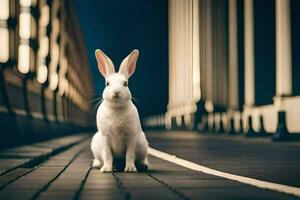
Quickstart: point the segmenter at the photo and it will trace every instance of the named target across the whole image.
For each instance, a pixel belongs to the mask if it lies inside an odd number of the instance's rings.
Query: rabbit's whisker
[[[97,97],[99,98],[96,98],[90,101],[89,103],[93,103],[94,102],[102,99],[102,97]]]
[[[93,111],[95,111],[103,101],[103,98],[99,99],[99,100],[95,105],[93,109]]]

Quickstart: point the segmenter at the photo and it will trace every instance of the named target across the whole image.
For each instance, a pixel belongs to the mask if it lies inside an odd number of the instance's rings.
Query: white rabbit
[[[95,53],[100,73],[104,76],[106,82],[106,86],[103,92],[103,100],[98,109],[96,119],[98,131],[92,138],[91,148],[94,158],[92,166],[95,167],[99,167],[101,172],[111,172],[113,169],[113,162],[117,159],[125,160],[125,172],[136,172],[137,169],[148,170],[148,162],[147,158],[148,148],[148,143],[141,127],[140,121],[137,109],[131,100],[131,94],[128,85],[128,79],[134,72],[139,54],[139,50],[133,50],[122,62],[118,73],[115,73],[114,66],[109,57],[104,54],[101,50],[97,49]]]

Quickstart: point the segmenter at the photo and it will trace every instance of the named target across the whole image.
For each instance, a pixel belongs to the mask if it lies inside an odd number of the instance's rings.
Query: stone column
[[[210,112],[214,111],[213,110],[213,101],[212,103],[213,97],[213,89],[214,91],[213,84],[213,73],[212,46],[212,26],[211,5],[211,1],[206,1],[205,4],[206,8],[205,19],[206,17],[205,25],[206,33],[205,31],[206,47],[206,57],[205,62],[206,60],[205,66],[206,64],[206,90],[207,94],[205,106],[207,111]]]
[[[283,96],[287,96],[291,95],[292,91],[292,83],[291,72],[292,68],[291,59],[291,38],[290,5],[290,0],[276,0],[276,96],[280,97]]]
[[[228,2],[228,6],[229,32],[228,39],[229,47],[228,51],[229,57],[228,64],[229,62],[229,77],[228,81],[229,87],[229,103],[228,124],[228,128],[229,126],[228,132],[232,134],[236,133],[234,125],[234,111],[236,111],[239,107],[239,102],[238,83],[239,85],[238,78],[238,46],[237,25],[237,0],[229,0]]]
[[[253,129],[252,122],[252,118],[250,113],[249,115],[249,108],[253,107],[255,104],[255,68],[254,47],[254,32],[253,11],[253,0],[245,0],[244,3],[244,35],[245,61],[245,99],[244,112],[248,116],[247,123],[247,131],[246,136],[252,136],[255,134]]]
[[[192,70],[193,90],[193,97],[195,101],[201,100],[200,99],[201,95],[200,84],[200,29],[200,23],[199,16],[200,18],[199,11],[199,0],[193,0],[192,3]]]
[[[230,110],[234,110],[238,109],[238,47],[237,40],[238,42],[237,33],[237,1],[235,0],[229,0],[229,6],[228,4],[229,10],[228,14],[229,20],[229,49],[229,79],[229,102]]]
[[[193,121],[190,116],[196,112],[196,104],[200,97],[200,90],[199,86],[200,82],[199,73],[199,41],[198,4],[198,0],[169,0],[169,101],[167,115],[169,119],[176,116],[177,120],[177,125],[181,125],[183,115],[185,124],[188,127],[192,125]]]
[[[245,107],[250,107],[254,106],[255,102],[255,86],[254,79],[255,81],[254,54],[254,35],[253,8],[253,0],[245,0],[244,3],[244,36],[245,36],[244,40],[245,44],[244,43],[245,53]]]
[[[205,23],[204,28],[205,34],[204,32],[205,48],[204,47],[205,55],[205,63],[206,83],[206,100],[204,105],[205,109],[207,112],[207,128],[212,130],[214,126],[213,127],[214,122],[213,113],[214,109],[213,98],[213,91],[215,90],[214,86],[213,75],[213,63],[212,32],[212,1],[208,0],[206,0],[204,4],[205,8],[205,14],[204,19]]]
[[[286,115],[284,101],[284,97],[292,95],[292,77],[291,70],[292,72],[291,49],[291,37],[290,0],[276,0],[276,91],[275,104],[279,110],[278,115],[278,126],[275,134],[273,140],[277,141],[284,140],[289,140],[289,133],[286,124]]]

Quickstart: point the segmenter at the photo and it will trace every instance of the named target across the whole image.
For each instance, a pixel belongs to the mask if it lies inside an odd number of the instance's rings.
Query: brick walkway
[[[0,199],[6,200],[13,199],[61,199],[65,200],[72,199],[99,199],[103,200],[108,199],[170,199],[298,199],[295,197],[276,192],[260,189],[237,182],[214,176],[190,170],[157,158],[150,156],[150,170],[146,173],[124,173],[120,172],[108,173],[100,173],[98,169],[91,169],[90,165],[92,157],[89,149],[90,135],[79,134],[40,143],[10,149],[0,152]],[[171,151],[177,145],[172,143],[172,137],[170,137],[170,143],[166,144],[164,140],[169,137],[167,134],[165,139],[155,134],[148,135],[151,146],[155,146],[164,150],[169,147]],[[186,145],[184,151],[193,146]],[[191,148],[191,152],[194,154],[195,149]]]

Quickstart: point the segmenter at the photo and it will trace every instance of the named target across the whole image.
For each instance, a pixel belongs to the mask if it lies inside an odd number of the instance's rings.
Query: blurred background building
[[[300,133],[300,125],[298,116],[300,112],[300,61],[299,57],[300,47],[300,12],[300,2],[296,0],[169,0],[168,4],[169,18],[169,100],[166,113],[148,118],[145,122],[148,126],[155,127],[199,129],[233,133],[244,133],[248,136],[275,134],[275,139],[283,138],[289,133]]]
[[[90,103],[94,90],[89,67],[85,45],[79,27],[77,17],[74,12],[74,6],[71,2],[64,0],[1,0],[0,3],[0,78],[0,101],[1,147],[5,147],[11,145],[41,139],[68,132],[73,132],[79,128],[89,127],[94,126],[94,120],[90,111]]]

